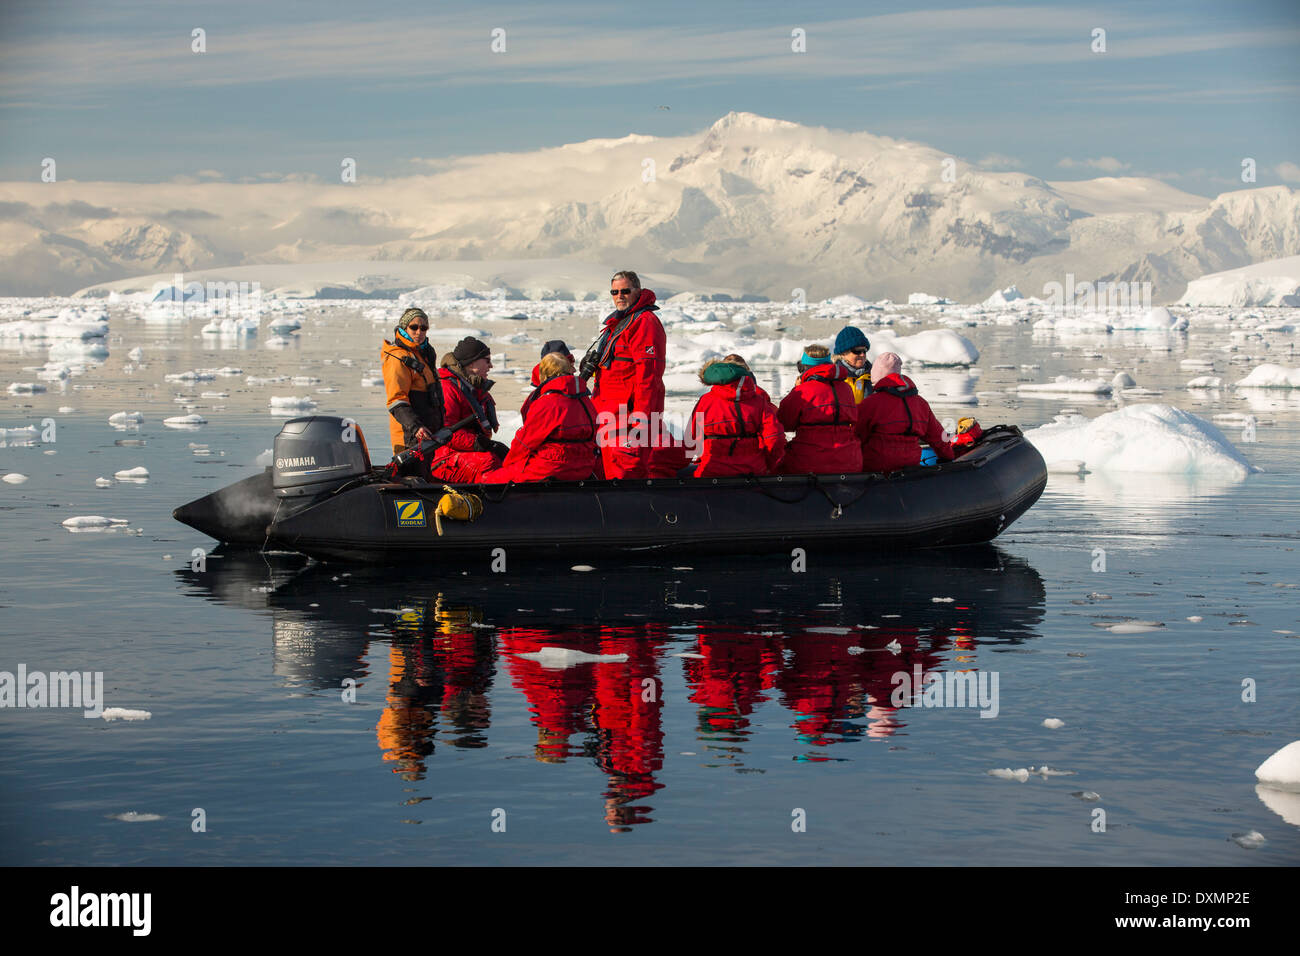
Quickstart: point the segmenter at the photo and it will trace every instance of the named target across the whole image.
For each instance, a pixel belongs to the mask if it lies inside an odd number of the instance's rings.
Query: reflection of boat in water
[[[482,515],[472,522],[436,519],[444,484],[391,480],[371,466],[363,437],[341,419],[320,416],[289,421],[275,441],[275,466],[175,509],[175,518],[225,543],[290,549],[322,559],[358,562],[438,561],[448,566],[503,553],[591,557],[613,553],[748,554],[816,548],[827,551],[924,548],[990,541],[1037,501],[1048,478],[1042,457],[1014,426],[988,428],[980,443],[956,461],[880,474],[601,480],[462,486],[460,490],[477,492],[485,503]]]
[[[1035,638],[1044,613],[1045,588],[1035,569],[991,545],[904,554],[877,560],[853,557],[802,574],[773,559],[737,558],[723,568],[616,565],[598,570],[427,575],[364,567],[347,573],[294,556],[220,550],[208,556],[207,571],[177,571],[187,590],[218,602],[271,613],[275,673],[292,686],[337,694],[350,678],[367,700],[377,699],[370,670],[383,671],[384,707],[374,732],[385,762],[408,780],[436,772],[435,745],[469,748],[516,740],[517,728],[492,729],[493,713],[513,691],[526,699],[535,738],[531,756],[541,764],[590,759],[605,774],[605,819],[615,830],[649,820],[667,749],[665,681],[685,683],[694,736],[712,764],[746,772],[746,748],[760,707],[767,727],[786,725],[802,760],[833,760],[833,746],[904,732],[907,714],[890,701],[897,672],[977,669],[980,647]],[[564,647],[599,659],[563,668],[548,667],[536,654],[544,647]]]

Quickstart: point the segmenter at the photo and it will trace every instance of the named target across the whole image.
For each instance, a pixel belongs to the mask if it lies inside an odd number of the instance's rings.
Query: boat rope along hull
[[[325,560],[391,564],[415,559],[489,562],[498,547],[510,555],[561,555],[594,560],[608,555],[774,553],[803,548],[810,553],[857,548],[898,550],[991,541],[1038,500],[1047,481],[1046,466],[1039,452],[1013,427],[1000,428],[962,459],[936,466],[910,468],[891,475],[802,476],[527,483],[513,486],[454,486],[481,495],[485,513],[473,523],[444,519],[439,536],[433,517],[443,485],[406,484],[375,479],[308,500],[275,499],[268,471],[177,509],[175,517],[225,542],[290,550]]]

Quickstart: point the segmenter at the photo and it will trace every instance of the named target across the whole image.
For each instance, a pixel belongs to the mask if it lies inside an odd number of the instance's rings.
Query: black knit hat
[[[572,358],[572,353],[566,343],[562,340],[550,340],[543,345],[541,351],[541,358],[556,351]]]
[[[457,344],[453,351],[453,356],[458,363],[463,366],[470,364],[482,358],[490,357],[490,349],[479,340],[473,337],[466,337]]]

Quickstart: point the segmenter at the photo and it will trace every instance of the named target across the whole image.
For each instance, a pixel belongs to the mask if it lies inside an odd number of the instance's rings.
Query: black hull
[[[266,475],[246,481],[267,481],[267,500],[226,528],[200,505],[216,499],[228,513],[226,496],[244,482],[178,509],[175,517],[227,543],[260,545],[299,552],[319,559],[369,563],[430,562],[449,568],[491,563],[501,557],[563,557],[588,564],[612,556],[789,553],[800,547],[809,554],[848,549],[911,550],[991,541],[1035,503],[1047,482],[1046,466],[1039,452],[1014,428],[997,429],[976,449],[956,462],[880,475],[561,482],[507,486],[458,486],[483,496],[485,513],[474,523],[443,519],[443,535],[436,532],[433,514],[443,486],[377,482],[355,485],[311,501],[284,502],[279,512]],[[265,517],[261,536],[249,533]]]

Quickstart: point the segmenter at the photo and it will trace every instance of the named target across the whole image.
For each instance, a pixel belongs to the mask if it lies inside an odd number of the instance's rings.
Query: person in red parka
[[[530,411],[514,438],[501,468],[483,474],[480,480],[485,483],[497,483],[539,481],[549,477],[559,480],[577,480],[591,478],[600,455],[596,443],[596,411],[585,388],[574,375],[573,361],[558,351],[545,356],[539,364],[540,385],[528,400]]]
[[[810,358],[799,382],[779,405],[778,417],[785,430],[795,432],[795,436],[788,444],[780,469],[783,474],[855,473],[861,471],[861,445],[855,433],[859,412],[845,369],[827,359],[816,362]]]
[[[621,270],[611,278],[611,291],[616,309],[605,319],[602,331],[594,347],[583,356],[581,378],[592,379],[592,399],[602,419],[599,440],[606,478],[646,478],[652,460],[654,439],[653,423],[663,414],[665,395],[663,377],[666,366],[666,334],[656,315],[655,292],[642,288],[635,272]]]
[[[951,461],[955,457],[953,448],[926,400],[920,397],[913,380],[901,374],[901,359],[895,353],[882,353],[874,362],[871,373],[872,391],[858,407],[859,417],[856,432],[861,443],[863,471],[888,472],[920,464],[922,454],[920,440],[925,439],[940,458]]]
[[[690,419],[689,432],[692,445],[702,449],[694,474],[697,478],[741,475],[767,475],[776,471],[785,452],[786,442],[783,428],[765,395],[760,394],[748,369],[740,365],[712,359],[700,370],[700,381],[711,388],[697,402]]]
[[[542,346],[541,359],[554,352],[559,352],[573,362],[573,356],[566,343],[562,340],[550,340]],[[536,390],[542,383],[540,359],[538,364],[534,366],[531,375],[531,386]],[[535,390],[525,400],[520,409],[521,418],[526,419],[528,410],[532,401],[539,394]]]
[[[454,432],[449,442],[436,450],[430,465],[431,479],[455,483],[479,482],[484,473],[500,466],[507,449],[491,438],[499,427],[495,404],[490,392],[493,383],[485,377],[492,366],[489,347],[475,338],[467,337],[459,342],[452,352],[444,355],[439,372],[446,422],[450,426],[473,414],[477,421]]]

